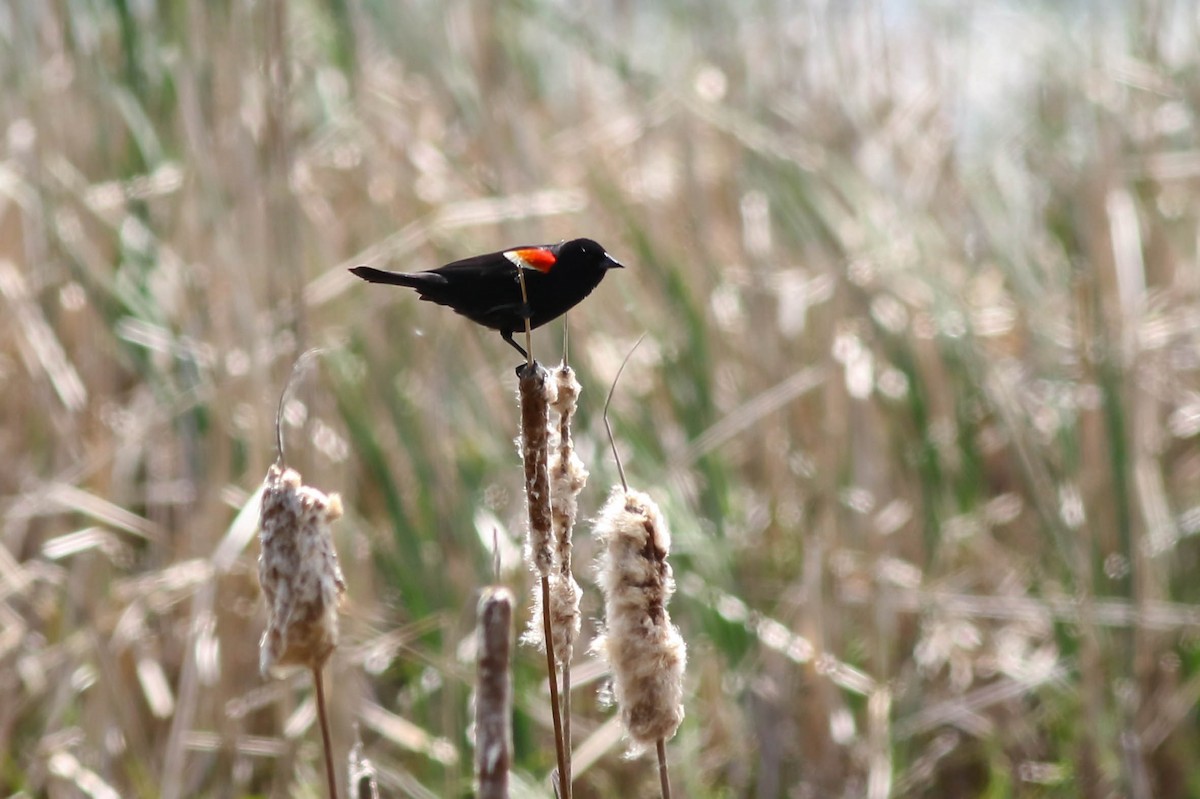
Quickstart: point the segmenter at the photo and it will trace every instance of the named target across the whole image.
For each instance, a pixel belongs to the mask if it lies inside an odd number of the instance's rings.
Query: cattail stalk
[[[671,799],[671,790],[668,767],[665,743],[665,739],[660,737],[656,742],[656,748],[658,761],[660,782],[660,791],[662,799]]]
[[[686,646],[678,630],[672,623],[666,607],[674,590],[674,580],[668,558],[671,537],[658,507],[648,495],[618,485],[613,490],[596,525],[596,536],[604,548],[598,566],[599,581],[605,600],[605,627],[591,648],[609,664],[612,674],[612,697],[620,711],[623,726],[636,751],[654,744],[658,752],[663,795],[669,797],[669,782],[666,771],[665,742],[675,734],[685,714],[682,702],[682,679],[686,661]]]
[[[575,642],[581,627],[580,601],[582,592],[572,572],[573,530],[578,510],[578,497],[586,483],[588,473],[582,461],[575,452],[571,426],[581,388],[573,370],[565,361],[554,371],[558,394],[552,404],[559,417],[556,448],[550,459],[552,516],[554,535],[556,572],[551,584],[554,649],[561,667],[562,683],[560,694],[567,779],[569,784],[572,773],[571,690],[571,664]]]
[[[505,588],[488,588],[484,593],[478,606],[478,653],[475,731],[476,737],[476,770],[479,799],[507,799],[512,747],[510,722],[512,693],[510,668],[512,596]]]
[[[320,728],[322,737],[327,785],[331,799],[337,799],[338,794],[336,777],[332,753],[331,731],[328,716],[327,703],[323,683],[322,667],[314,666],[312,672],[316,693],[316,698]]]
[[[552,585],[554,605],[555,638],[554,646],[560,662],[565,666],[571,662],[574,642],[580,630],[580,589],[572,573],[573,532],[578,510],[578,498],[587,481],[588,471],[575,452],[571,426],[581,388],[572,368],[564,363],[554,370],[557,391],[552,405],[559,417],[555,448],[550,458],[551,502],[554,543],[555,580]]]
[[[568,781],[571,773],[570,665],[581,624],[580,606],[581,589],[572,572],[573,532],[578,510],[578,497],[586,483],[588,472],[575,452],[571,424],[581,389],[573,369],[564,362],[552,371],[556,386],[556,395],[550,404],[558,416],[558,424],[551,437],[549,465],[553,543],[551,570],[549,576],[550,626],[554,659],[561,672],[560,704]],[[533,592],[534,612],[522,641],[539,648],[544,647],[543,601],[539,584]]]
[[[529,528],[526,550],[527,560],[540,579],[543,626],[558,770],[559,796],[569,799],[570,785],[559,700],[552,634],[550,577],[553,567],[552,518],[549,473],[549,404],[555,399],[556,385],[550,381],[548,372],[535,361],[518,369],[521,422],[521,448],[524,468]]]
[[[303,485],[299,473],[276,462],[269,470],[261,502],[259,578],[269,609],[268,625],[260,643],[260,669],[265,676],[276,666],[305,665],[313,674],[325,755],[326,772],[331,799],[338,797],[321,669],[338,644],[338,604],[346,587],[332,542],[330,524],[343,514],[340,497]]]

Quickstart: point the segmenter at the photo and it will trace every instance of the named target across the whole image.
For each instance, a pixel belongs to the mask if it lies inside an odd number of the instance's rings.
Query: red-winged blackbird
[[[513,333],[523,330],[528,316],[531,328],[536,328],[562,315],[590,294],[609,269],[623,267],[595,241],[581,238],[550,245],[523,246],[455,261],[433,270],[413,273],[389,272],[365,266],[354,267],[350,271],[367,282],[407,286],[416,289],[422,299],[446,306],[479,324],[499,331],[506,342],[527,357],[525,350],[513,340]],[[523,303],[517,269],[523,269],[529,305]]]

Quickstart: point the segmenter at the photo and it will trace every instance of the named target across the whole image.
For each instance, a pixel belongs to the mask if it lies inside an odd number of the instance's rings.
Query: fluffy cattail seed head
[[[549,577],[549,604],[554,656],[557,663],[568,663],[572,660],[574,642],[577,638],[581,627],[580,604],[582,589],[572,575],[554,570]],[[528,627],[521,637],[522,643],[544,650],[543,609],[542,589],[539,581],[532,586],[532,608]]]
[[[557,394],[551,405],[561,417],[570,418],[576,410],[578,397],[581,392],[581,387],[576,377],[573,368],[563,362],[553,370],[557,387]]]
[[[553,537],[552,572],[549,576],[551,621],[555,659],[560,663],[570,662],[581,625],[580,605],[581,589],[572,573],[572,534],[578,511],[578,497],[586,482],[589,473],[575,452],[571,432],[571,421],[581,388],[572,369],[564,363],[553,371],[557,389],[556,398],[550,403],[559,416],[556,435],[552,437],[549,464]],[[528,629],[522,637],[523,642],[544,648],[540,586],[535,585],[533,592],[533,610]]]
[[[572,533],[577,516],[578,498],[588,478],[588,471],[575,452],[571,429],[571,423],[581,389],[573,369],[564,364],[555,370],[557,392],[552,404],[559,416],[557,434],[549,464],[556,559],[561,573],[569,574],[571,569]]]
[[[324,664],[338,643],[337,605],[346,587],[333,545],[329,525],[344,513],[338,494],[326,495],[317,489],[302,485],[301,476],[295,471],[274,464],[269,470],[261,501],[259,577],[270,614],[267,628],[260,643],[260,669],[264,675],[275,665],[301,665],[315,669]]]
[[[686,662],[686,646],[678,630],[671,622],[667,607],[675,586],[669,562],[670,535],[657,505],[644,493],[615,487],[600,515],[594,532],[604,548],[598,564],[599,581],[605,598],[605,628],[591,648],[609,663],[612,674],[612,696],[619,708],[625,730],[638,748],[672,737],[684,717],[682,698],[682,678]]]

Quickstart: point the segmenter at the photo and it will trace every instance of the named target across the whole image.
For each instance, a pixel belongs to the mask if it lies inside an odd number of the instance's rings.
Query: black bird
[[[595,241],[581,238],[550,245],[531,245],[465,258],[432,270],[412,273],[391,272],[364,266],[353,267],[350,271],[367,282],[407,286],[417,290],[421,299],[446,306],[480,325],[499,331],[504,339],[526,358],[528,353],[512,339],[515,332],[524,330],[527,316],[532,328],[537,328],[567,312],[593,291],[609,269],[624,267]],[[528,304],[523,303],[517,269],[524,271]]]

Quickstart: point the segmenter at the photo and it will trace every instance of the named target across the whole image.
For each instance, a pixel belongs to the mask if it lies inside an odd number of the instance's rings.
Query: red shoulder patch
[[[505,253],[511,260],[518,261],[530,268],[546,273],[553,267],[557,260],[555,255],[548,249],[536,248],[522,248]]]

